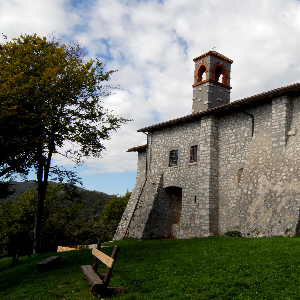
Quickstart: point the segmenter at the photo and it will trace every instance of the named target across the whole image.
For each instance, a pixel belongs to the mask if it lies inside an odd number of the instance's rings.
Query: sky
[[[127,149],[146,143],[146,134],[136,132],[141,128],[190,114],[192,107],[192,86],[194,78],[194,64],[193,59],[215,48],[215,50],[233,60],[231,67],[231,102],[300,81],[300,0],[294,0],[155,0],[151,1],[133,0],[9,0],[0,0],[0,31],[10,40],[24,34],[36,34],[46,36],[52,33],[64,43],[76,40],[86,49],[86,59],[99,58],[106,66],[106,70],[116,70],[110,81],[110,85],[120,85],[120,89],[114,91],[112,95],[103,99],[103,106],[118,115],[133,120],[112,135],[111,139],[105,142],[106,151],[101,158],[89,158],[83,165],[76,168],[73,162],[58,156],[54,157],[53,164],[65,167],[68,170],[75,170],[87,189],[122,195],[134,188],[136,174],[137,152],[126,153]],[[0,36],[0,43],[5,41]],[[28,179],[34,179],[33,175]]]

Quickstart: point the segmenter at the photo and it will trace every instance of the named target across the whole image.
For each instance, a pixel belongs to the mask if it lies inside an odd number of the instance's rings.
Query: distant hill
[[[79,192],[82,196],[83,206],[84,206],[80,214],[80,219],[84,222],[86,222],[90,216],[94,215],[102,210],[105,205],[108,204],[111,199],[111,195],[101,192],[95,191],[91,191],[78,187]],[[31,180],[30,181],[20,182],[13,182],[11,188],[14,193],[5,199],[0,199],[0,204],[3,203],[9,199],[14,202],[17,201],[17,197],[21,196],[25,191],[36,187],[36,182]],[[50,181],[49,184],[57,184]]]
[[[9,199],[10,200],[14,202],[15,200],[16,202],[16,197],[22,196],[20,195],[27,190],[34,188],[36,185],[35,181],[33,181],[17,182],[13,181],[11,186],[11,190],[15,192],[7,198],[0,198],[0,204],[3,203]]]

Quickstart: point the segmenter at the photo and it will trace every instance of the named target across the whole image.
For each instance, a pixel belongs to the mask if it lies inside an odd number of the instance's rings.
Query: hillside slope
[[[81,221],[86,222],[89,217],[97,213],[102,210],[105,205],[108,204],[111,199],[111,195],[101,192],[95,191],[91,191],[78,187],[79,192],[82,196],[83,208],[80,213],[80,217]],[[14,202],[18,200],[16,199],[21,196],[24,192],[28,190],[36,187],[36,182],[31,180],[30,181],[20,182],[13,182],[11,189],[14,193],[5,199],[0,199],[0,204],[6,202],[4,201],[10,200]],[[49,181],[49,184],[57,184],[57,183]]]

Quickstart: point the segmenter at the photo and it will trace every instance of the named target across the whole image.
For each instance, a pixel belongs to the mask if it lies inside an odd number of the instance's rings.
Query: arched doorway
[[[170,233],[171,237],[176,237],[178,236],[179,226],[181,221],[182,201],[182,188],[174,186],[170,186],[172,187],[168,187],[165,189],[167,197],[169,204],[169,219],[171,227],[171,231]]]

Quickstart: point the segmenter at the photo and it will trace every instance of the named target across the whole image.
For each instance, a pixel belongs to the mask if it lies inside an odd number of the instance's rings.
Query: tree
[[[92,243],[100,238],[102,242],[103,241],[108,241],[112,239],[116,231],[118,225],[121,219],[130,197],[132,193],[128,192],[123,196],[119,196],[113,195],[109,203],[104,206],[103,210],[93,216],[84,224],[81,225],[79,229],[75,234],[78,242],[83,244]]]
[[[0,194],[2,199],[4,199],[8,197],[9,196],[15,192],[12,190],[11,189],[11,184],[12,186],[11,182],[4,181],[0,181]]]
[[[78,230],[76,222],[79,212],[82,208],[82,197],[74,188],[68,184],[49,184],[46,194],[42,224],[43,236],[42,243],[48,251],[55,251],[58,245],[70,244],[75,241],[74,233]],[[17,197],[17,202],[13,202],[9,200],[0,205],[0,243],[8,243],[14,247],[17,245],[22,254],[24,250],[26,251],[30,246],[29,242],[32,238],[35,219],[35,213],[37,194],[37,187],[24,192],[20,197]]]
[[[9,243],[9,247],[8,252],[10,256],[13,253],[17,247],[21,246],[26,249],[32,237],[35,211],[35,204],[32,200],[32,198],[27,198],[18,201],[14,203],[10,200],[7,201],[0,205],[0,243]],[[0,256],[6,254],[3,248]],[[24,249],[19,249],[20,254],[21,256]]]
[[[103,214],[101,221],[104,225],[105,226],[108,237],[110,241],[113,237],[115,233],[123,214],[131,195],[131,193],[127,191],[127,193],[122,197],[112,196],[111,199],[110,203],[105,206],[104,205]]]
[[[34,89],[34,82],[30,83],[28,72],[31,67],[27,65],[30,58],[26,52],[25,45],[21,48],[16,41],[13,43],[0,44],[0,126],[1,130],[0,135],[0,146],[1,150],[0,157],[0,177],[4,176],[8,177],[12,174],[16,173],[27,174],[28,170],[32,165],[37,140],[35,131],[38,125],[36,123],[38,116],[32,109],[34,104],[28,100]]]
[[[44,204],[50,172],[61,175],[61,171],[51,165],[53,155],[59,153],[73,160],[79,165],[84,158],[91,156],[99,157],[104,149],[103,141],[109,139],[112,132],[118,129],[122,123],[126,123],[126,119],[113,115],[102,107],[100,98],[109,94],[109,86],[102,86],[103,82],[108,80],[114,71],[105,72],[103,64],[99,60],[84,62],[84,49],[76,42],[66,45],[53,38],[42,38],[35,35],[22,35],[17,39],[5,43],[0,46],[0,124],[8,124],[0,138],[2,144],[8,149],[14,143],[16,149],[0,158],[2,172],[25,171],[33,165],[36,169],[38,188],[37,204],[35,219],[34,239],[37,240],[41,234],[41,226]],[[10,133],[12,132],[13,142],[9,139]],[[16,168],[14,160],[19,160]],[[72,177],[70,182],[75,182]],[[14,132],[20,130],[20,134]],[[64,146],[65,151],[61,151]]]

